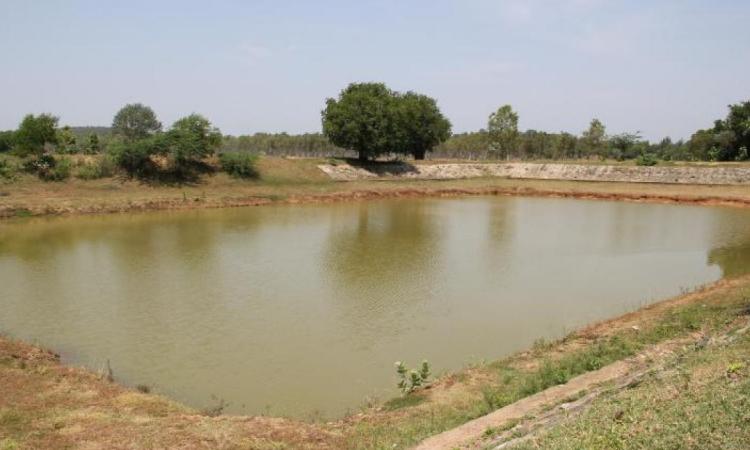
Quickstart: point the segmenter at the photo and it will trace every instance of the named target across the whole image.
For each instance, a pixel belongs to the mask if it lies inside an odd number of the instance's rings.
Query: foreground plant
[[[399,379],[397,386],[405,395],[414,391],[427,383],[429,377],[431,374],[428,360],[424,360],[419,371],[413,370],[408,370],[404,363],[400,361],[395,362],[396,369]]]

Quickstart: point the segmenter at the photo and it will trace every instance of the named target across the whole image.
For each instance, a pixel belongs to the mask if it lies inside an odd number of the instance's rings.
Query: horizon
[[[0,3],[5,26],[0,29],[0,48],[11,62],[0,74],[0,95],[4,100],[0,116],[0,129],[15,129],[26,114],[51,113],[70,126],[109,126],[118,108],[136,101],[151,106],[165,126],[193,112],[204,115],[225,134],[285,133],[320,133],[320,114],[326,98],[334,97],[351,82],[379,81],[398,91],[412,90],[435,98],[444,115],[452,122],[454,134],[485,129],[488,115],[503,104],[510,104],[520,115],[519,129],[580,134],[596,116],[606,125],[608,134],[639,132],[647,140],[684,139],[726,115],[727,105],[748,99],[746,75],[750,70],[750,30],[744,25],[750,18],[750,4],[730,0],[706,4],[698,1],[634,2],[595,0],[473,2],[464,4],[449,0],[403,4],[393,1],[371,1],[354,5],[334,0],[313,5],[298,1],[206,4],[194,1],[151,4],[140,0],[126,4],[86,1],[28,3],[15,0]]]

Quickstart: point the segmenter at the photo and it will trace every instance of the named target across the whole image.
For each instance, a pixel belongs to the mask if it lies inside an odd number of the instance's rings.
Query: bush
[[[90,180],[104,178],[113,176],[116,170],[116,165],[113,157],[109,155],[103,155],[101,158],[92,162],[85,162],[79,166],[75,173],[75,177],[84,180]]]
[[[111,151],[117,165],[127,172],[130,177],[153,178],[163,181],[178,181],[195,180],[202,173],[213,170],[204,160],[213,154],[221,143],[221,134],[209,121],[201,116],[194,114],[177,121],[168,132],[158,132],[152,135],[134,140],[120,140],[111,145]]]
[[[231,153],[223,153],[219,156],[222,169],[231,176],[239,178],[258,178],[259,174],[256,167],[257,156],[249,153],[233,152]]]
[[[14,144],[14,138],[15,134],[14,131],[0,131],[0,153],[9,152],[13,148]]]
[[[151,155],[162,153],[166,143],[163,134],[159,134],[133,142],[117,142],[112,145],[111,152],[113,160],[117,166],[121,168],[131,177],[145,177],[152,176],[157,170],[156,163],[151,159]]]
[[[23,164],[23,170],[27,172],[35,174],[41,179],[45,181],[62,181],[70,177],[73,164],[71,159],[67,157],[61,157],[58,161],[51,154],[43,154],[39,156],[27,159]]]
[[[643,153],[637,157],[635,163],[639,166],[655,166],[658,162],[657,158],[653,154],[649,153]]]
[[[38,173],[39,177],[45,181],[62,181],[67,179],[70,177],[73,164],[71,159],[67,157],[63,157],[58,160],[57,159],[55,163],[49,171],[45,173]]]
[[[0,157],[0,180],[13,181],[17,176],[18,168],[16,164],[9,158],[5,157]]]

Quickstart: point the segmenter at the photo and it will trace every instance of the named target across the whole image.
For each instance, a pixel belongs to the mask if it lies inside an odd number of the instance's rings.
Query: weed
[[[407,369],[403,362],[399,361],[395,363],[397,375],[400,377],[397,386],[404,394],[409,394],[426,383],[430,375],[430,367],[428,361],[424,360],[419,371]]]
[[[741,362],[733,362],[728,365],[726,371],[727,376],[731,377],[735,377],[736,376],[745,368],[745,364]]]
[[[7,439],[0,440],[0,450],[15,450],[19,448],[19,444],[14,440],[9,438],[5,438]]]

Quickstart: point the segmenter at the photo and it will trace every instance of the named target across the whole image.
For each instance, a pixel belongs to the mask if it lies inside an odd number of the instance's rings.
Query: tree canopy
[[[434,147],[447,140],[451,134],[451,124],[441,113],[435,100],[427,96],[410,92],[397,97],[398,119],[398,127],[403,151],[412,155],[415,159],[420,160],[424,159],[426,152],[431,151]]]
[[[153,110],[149,107],[139,103],[135,103],[126,105],[118,111],[114,118],[112,125],[112,133],[121,137],[125,140],[131,142],[148,137],[161,130],[162,125],[158,120]]]
[[[184,179],[193,178],[204,163],[203,159],[213,154],[220,146],[222,142],[222,136],[219,130],[211,125],[209,120],[199,114],[192,114],[176,121],[167,132],[156,131],[152,133],[137,133],[130,136],[140,136],[114,143],[111,150],[115,157],[116,162],[131,176],[150,177],[166,175],[175,179]],[[157,164],[154,157],[161,157],[165,162],[161,165]]]
[[[323,133],[334,145],[358,152],[359,159],[364,160],[372,159],[385,154],[409,154],[418,159],[423,159],[425,154],[450,136],[450,123],[440,112],[435,101],[429,97],[411,92],[404,94],[392,91],[382,83],[353,83],[343,90],[337,99],[329,98],[326,102],[326,107],[322,112]]]
[[[176,166],[183,167],[191,162],[200,160],[213,154],[218,149],[222,142],[222,136],[218,129],[212,126],[210,122],[203,116],[196,114],[192,114],[176,121],[167,133],[168,137],[167,154]]]
[[[590,123],[589,128],[582,133],[582,143],[585,150],[588,155],[599,154],[606,145],[606,128],[602,122],[599,119],[595,118]]]
[[[511,152],[515,151],[518,139],[518,114],[514,112],[511,106],[506,104],[501,107],[496,111],[490,114],[488,121],[488,130],[490,142],[490,150],[495,153],[500,157],[505,158],[510,156]]]
[[[58,118],[49,114],[41,114],[37,116],[30,114],[25,116],[18,128],[13,137],[13,142],[16,152],[23,156],[32,154],[37,155],[42,154],[45,150],[45,144],[57,144],[57,135],[56,130],[58,122]]]

